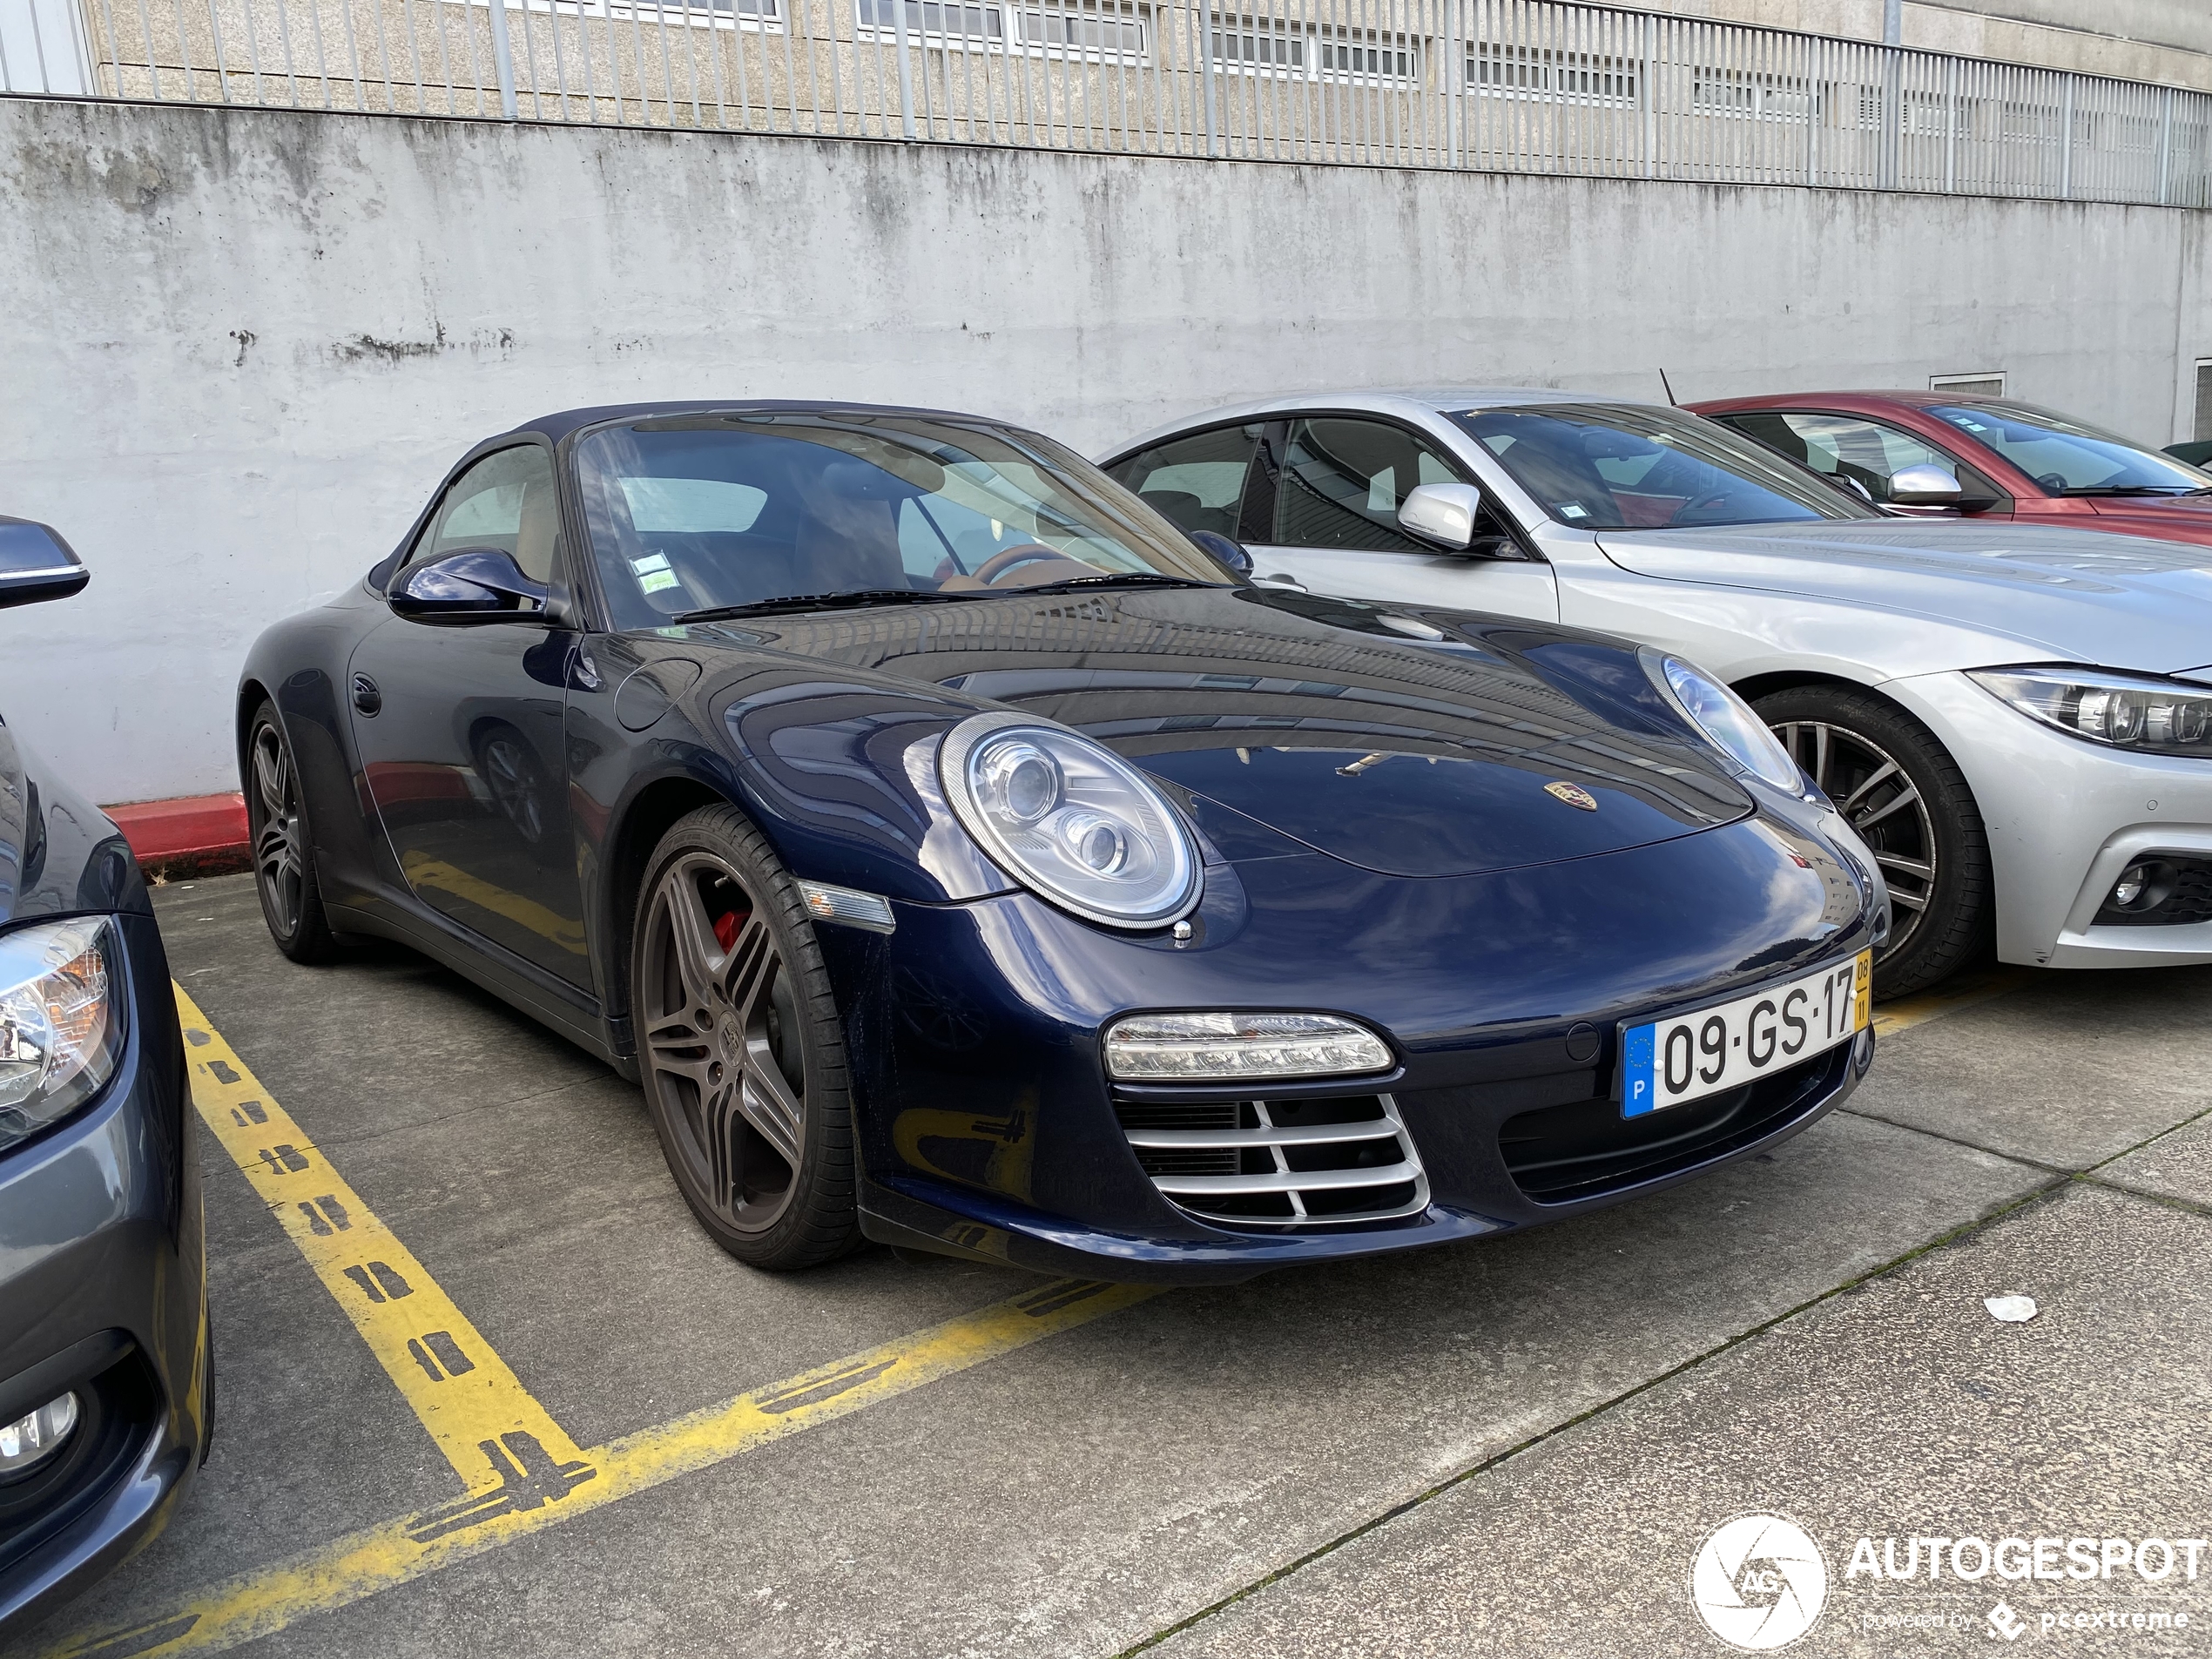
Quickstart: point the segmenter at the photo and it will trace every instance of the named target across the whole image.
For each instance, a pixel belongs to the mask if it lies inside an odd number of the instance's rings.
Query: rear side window
[[[1421,484],[1459,481],[1460,475],[1431,445],[1404,428],[1382,421],[1340,417],[1323,417],[1293,421],[1289,428],[1278,491],[1274,544],[1285,546],[1432,553],[1435,550],[1406,535],[1398,526],[1397,512],[1408,493]]]
[[[1238,533],[1239,508],[1261,428],[1256,425],[1218,428],[1172,441],[1145,450],[1110,468],[1110,475],[1142,497],[1157,510],[1185,531],[1211,531],[1234,538]]]

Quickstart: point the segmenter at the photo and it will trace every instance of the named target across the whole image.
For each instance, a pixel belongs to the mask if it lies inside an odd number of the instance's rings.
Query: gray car
[[[210,1382],[202,1205],[184,1044],[161,941],[138,864],[115,825],[30,754],[14,729],[0,719],[0,1639],[111,1568],[158,1527],[207,1448]],[[0,517],[0,609],[74,593],[87,577],[69,548],[46,527]]]

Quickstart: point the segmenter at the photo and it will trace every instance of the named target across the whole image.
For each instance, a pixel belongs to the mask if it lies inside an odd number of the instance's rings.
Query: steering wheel
[[[1723,492],[1692,500],[1678,509],[1669,522],[1670,526],[1697,523],[1694,516],[1709,509],[1726,505],[1731,498],[1729,493]]]
[[[988,558],[972,574],[974,578],[987,583],[994,582],[998,577],[1018,565],[1042,560],[1065,560],[1069,556],[1059,550],[1040,543],[1030,543],[1003,550]]]

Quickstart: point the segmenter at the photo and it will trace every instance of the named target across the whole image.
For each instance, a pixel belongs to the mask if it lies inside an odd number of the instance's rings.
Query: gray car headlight
[[[2074,737],[2120,749],[2178,756],[2212,757],[2212,689],[2193,687],[2155,677],[2112,673],[2092,669],[2055,666],[1969,671],[1969,678],[2020,711]]]
[[[969,717],[947,735],[941,753],[941,774],[947,799],[965,827],[991,856],[1041,895],[1089,921],[1126,928],[1161,927],[1189,914],[1199,899],[1199,862],[1181,821],[1159,792],[1143,774],[1103,747],[1072,732],[1001,712]]]
[[[0,936],[0,1150],[65,1118],[97,1093],[113,1073],[121,1048],[118,965],[113,932],[104,918],[84,918],[21,928]]]
[[[1648,650],[1638,653],[1648,677],[1699,731],[1745,772],[1777,788],[1802,795],[1808,788],[1800,768],[1757,714],[1728,686],[1680,658]]]

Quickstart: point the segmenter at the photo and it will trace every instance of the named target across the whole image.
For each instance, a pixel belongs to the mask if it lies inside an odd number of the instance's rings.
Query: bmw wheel
[[[315,871],[301,783],[287,737],[273,702],[265,701],[256,712],[249,732],[246,796],[257,892],[269,931],[280,949],[293,961],[303,963],[327,962],[338,950],[326,916]]]
[[[632,952],[632,1014],[644,1089],[672,1176],[700,1224],[730,1253],[757,1267],[783,1271],[816,1264],[847,1251],[860,1241],[847,1073],[840,1023],[816,941],[796,887],[759,832],[732,807],[704,808],[678,821],[659,842],[641,885]]]
[[[1890,887],[1893,917],[1892,936],[1874,963],[1874,994],[1888,999],[1921,989],[1947,976],[1988,944],[1993,924],[1993,878],[1986,830],[1966,780],[1947,752],[1922,724],[1883,698],[1848,688],[1823,685],[1791,688],[1759,699],[1755,706],[1798,763],[1871,849]]]

